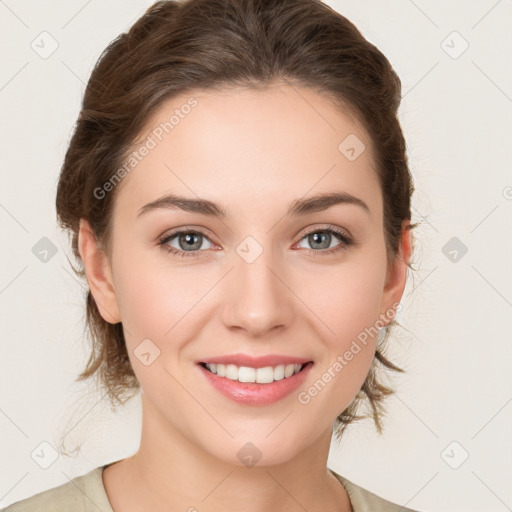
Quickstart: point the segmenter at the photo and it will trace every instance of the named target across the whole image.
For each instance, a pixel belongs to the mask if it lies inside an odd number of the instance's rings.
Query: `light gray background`
[[[385,53],[403,81],[403,101],[400,113],[415,181],[414,221],[421,220],[415,258],[416,273],[405,294],[399,320],[406,329],[393,344],[392,358],[409,371],[393,380],[398,393],[389,400],[384,437],[379,437],[369,421],[352,426],[340,447],[333,443],[328,466],[381,496],[419,510],[498,512],[512,509],[511,421],[512,417],[511,271],[512,177],[511,173],[512,75],[511,1],[358,0],[326,2],[354,22],[366,37]],[[95,61],[109,42],[128,28],[152,2],[140,0],[82,0],[45,2],[0,0],[0,66],[1,152],[0,224],[2,231],[0,270],[1,355],[0,360],[0,507],[64,482],[100,465],[132,454],[137,449],[140,433],[140,404],[138,396],[117,415],[111,414],[98,393],[82,399],[88,388],[73,383],[87,356],[82,331],[84,312],[83,289],[71,273],[66,257],[70,252],[66,236],[56,229],[54,201],[57,178],[85,86]],[[50,463],[52,450],[42,442],[55,446],[66,431],[69,444],[84,442],[77,459],[60,457],[45,470],[39,464]],[[45,236],[57,247],[57,253],[44,263],[31,250]],[[51,48],[49,36],[39,36],[46,30],[59,45],[54,53],[43,59],[31,46]],[[464,256],[442,249],[454,236],[469,249]],[[459,55],[466,41],[470,47]],[[75,400],[83,407],[77,414]]]

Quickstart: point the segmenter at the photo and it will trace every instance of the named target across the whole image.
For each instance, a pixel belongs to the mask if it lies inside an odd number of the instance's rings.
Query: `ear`
[[[79,252],[84,264],[89,287],[103,319],[109,323],[114,324],[119,323],[121,319],[114,286],[111,267],[107,257],[103,250],[99,248],[89,223],[84,219],[80,219],[78,239],[78,244]]]
[[[412,248],[411,239],[411,230],[409,229],[410,221],[405,219],[402,223],[401,237],[399,251],[394,261],[389,264],[381,302],[381,318],[389,318],[389,322],[393,319],[396,313],[396,308],[402,297],[405,288],[408,265],[410,261]],[[393,311],[392,315],[389,314]]]

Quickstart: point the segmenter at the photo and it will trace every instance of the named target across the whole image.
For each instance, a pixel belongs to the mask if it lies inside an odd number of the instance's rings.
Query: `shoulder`
[[[419,512],[412,509],[407,508],[384,499],[369,491],[361,487],[331,470],[330,470],[333,474],[344,486],[349,496],[352,506],[354,512]]]
[[[102,479],[102,475],[103,467],[98,467],[83,475],[75,478],[63,484],[39,493],[10,505],[6,508],[1,510],[0,512],[68,512],[71,510],[74,512],[96,512],[100,510],[103,512],[113,512],[108,501]]]

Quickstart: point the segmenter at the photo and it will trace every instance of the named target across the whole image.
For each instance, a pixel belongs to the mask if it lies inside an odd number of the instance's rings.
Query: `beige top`
[[[102,475],[103,470],[114,462],[94,469],[87,473],[61,485],[39,493],[10,505],[0,512],[114,512],[110,504],[103,484]],[[332,474],[340,481],[347,491],[354,512],[417,512],[390,502],[360,487],[329,469]]]

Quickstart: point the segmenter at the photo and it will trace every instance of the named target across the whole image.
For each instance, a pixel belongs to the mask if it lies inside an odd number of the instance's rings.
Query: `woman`
[[[114,405],[141,388],[143,415],[140,449],[132,456],[100,467],[68,483],[13,504],[6,511],[99,510],[106,512],[190,510],[316,510],[349,512],[411,510],[376,496],[326,467],[332,431],[339,439],[366,400],[379,433],[383,399],[392,392],[378,380],[379,365],[399,371],[382,353],[405,286],[412,248],[410,203],[413,187],[397,111],[400,101],[400,81],[385,57],[359,33],[351,22],[318,0],[192,0],[156,2],[129,30],[112,42],[101,56],[88,82],[80,115],[62,167],[56,199],[59,223],[72,235],[72,247],[81,267],[75,271],[88,282],[87,320],[94,345],[88,365],[79,378],[99,377]]]

